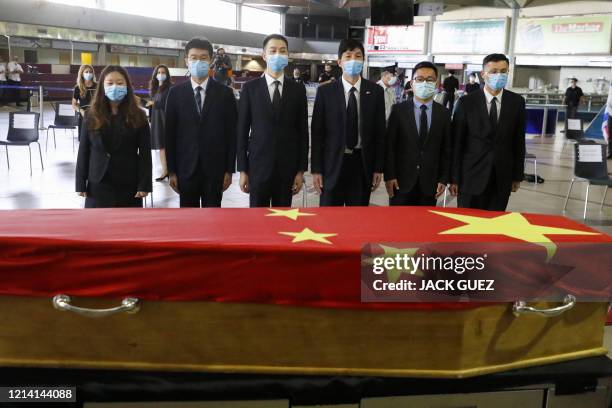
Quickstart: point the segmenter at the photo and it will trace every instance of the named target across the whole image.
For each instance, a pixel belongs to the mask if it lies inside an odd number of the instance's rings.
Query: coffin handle
[[[95,318],[104,317],[120,313],[138,313],[140,306],[140,302],[138,298],[132,298],[130,297],[122,299],[121,306],[105,309],[96,309],[84,308],[72,305],[70,296],[62,294],[55,295],[52,301],[55,308],[62,311],[69,311],[83,316]]]
[[[518,301],[514,303],[513,308],[513,312],[515,316],[518,316],[526,314],[533,314],[546,317],[550,317],[557,316],[573,308],[576,302],[575,296],[569,294],[564,298],[563,305],[557,307],[546,309],[540,309],[528,306],[525,301]]]

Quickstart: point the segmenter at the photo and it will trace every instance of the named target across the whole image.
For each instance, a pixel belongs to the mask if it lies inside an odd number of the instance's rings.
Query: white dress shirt
[[[3,82],[7,80],[6,73],[6,67],[4,63],[0,63],[0,81],[4,81]]]
[[[501,91],[498,95],[494,96],[492,94],[491,95],[485,86],[484,90],[486,101],[487,108],[487,112],[490,113],[491,105],[492,101],[494,97],[497,98],[496,104],[498,121],[500,116],[501,110],[502,99],[503,93],[503,88]]]
[[[279,86],[279,90],[281,97],[283,92],[284,80],[285,77],[286,76],[282,75],[277,79],[274,78],[267,73],[265,73],[264,76],[266,80],[270,97],[270,101],[272,102],[273,100],[273,96],[275,89],[274,81],[278,81],[280,82]]]
[[[354,93],[357,101],[358,119],[359,123],[358,128],[358,141],[355,149],[361,149],[361,129],[360,122],[361,124],[360,109],[360,95],[361,77],[355,85],[350,84],[343,76],[342,81],[344,89],[345,101],[345,106],[348,107],[349,98],[350,94],[350,90],[354,87],[356,90]]]
[[[190,78],[194,94],[194,102],[196,105],[196,109],[197,107],[197,102],[195,102],[195,95],[196,89],[199,85],[202,89],[200,92],[202,107],[204,106],[205,95],[206,91],[207,83],[210,78],[207,78],[201,85],[194,81],[193,78]]]
[[[13,81],[20,82],[21,80],[20,74],[24,72],[20,64],[13,61],[12,61],[8,63],[7,70],[8,72],[13,71],[20,71],[13,73],[9,73],[8,78],[9,79]]]
[[[395,89],[384,84],[384,83],[381,79],[376,83],[384,89],[385,112],[385,116],[387,121],[388,121],[391,113],[392,107],[396,102],[396,96]]]

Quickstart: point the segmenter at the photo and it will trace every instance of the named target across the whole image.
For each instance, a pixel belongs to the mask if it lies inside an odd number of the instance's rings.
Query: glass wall
[[[236,4],[220,0],[184,0],[184,21],[188,23],[236,30],[236,18],[237,8]]]
[[[116,12],[138,15],[146,17],[156,18],[174,21],[178,21],[177,0],[149,1],[151,0],[104,0],[104,6],[106,10]]]
[[[281,14],[279,13],[247,6],[243,6],[242,11],[242,31],[258,33],[262,34],[281,33]]]

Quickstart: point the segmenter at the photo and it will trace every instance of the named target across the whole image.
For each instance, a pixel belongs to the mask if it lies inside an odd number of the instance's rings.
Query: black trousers
[[[567,118],[569,119],[573,119],[578,118],[578,112],[577,114],[578,108],[578,106],[571,105],[567,105]]]
[[[434,195],[427,195],[423,193],[418,178],[414,186],[410,191],[404,192],[396,190],[394,193],[394,196],[389,199],[389,206],[435,206],[437,201]]]
[[[7,89],[5,93],[5,99],[7,104],[10,102],[15,102],[16,106],[20,106],[21,98],[21,89]],[[22,82],[18,81],[14,81],[9,79],[8,81],[7,79],[7,85],[12,86],[20,86]]]
[[[5,96],[7,89],[1,88],[0,89],[0,105],[3,105],[5,102]],[[0,81],[0,87],[7,85],[7,82],[5,81]]]
[[[115,184],[105,178],[99,183],[88,183],[88,195],[85,201],[85,208],[119,208],[142,207],[143,201],[141,198],[135,198],[137,188],[132,188]]]
[[[361,154],[361,150],[356,149],[352,154],[345,154],[344,157],[340,176],[336,184],[333,189],[325,189],[325,176],[323,180],[324,187],[320,199],[320,206],[368,206],[371,193],[371,187],[367,182]]]
[[[292,189],[295,175],[291,178],[281,176],[276,170],[270,179],[264,182],[253,182],[249,181],[249,200],[251,208],[258,207],[291,207],[293,194]]]
[[[443,106],[447,107],[448,105],[448,108],[451,114],[453,113],[453,109],[455,100],[455,96],[454,92],[452,93],[448,93],[448,92],[444,94]]]
[[[220,179],[217,177],[212,177],[205,175],[200,172],[197,172],[189,178],[183,179],[179,178],[178,183],[178,188],[180,192],[180,208],[186,208],[221,207],[223,191],[223,175]]]
[[[458,207],[497,211],[505,211],[510,197],[510,191],[500,191],[497,186],[495,169],[492,169],[489,181],[485,189],[482,193],[477,195],[473,194],[466,194],[461,192],[461,188],[459,189],[458,202]]]

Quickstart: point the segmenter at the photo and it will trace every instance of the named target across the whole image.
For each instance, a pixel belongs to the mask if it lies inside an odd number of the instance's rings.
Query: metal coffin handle
[[[546,309],[540,309],[528,306],[525,301],[518,301],[514,303],[513,308],[513,312],[515,316],[518,316],[528,314],[533,314],[546,317],[550,317],[557,316],[573,308],[576,302],[575,296],[568,294],[565,298],[562,305],[557,307]]]
[[[70,296],[62,294],[54,296],[52,301],[54,308],[63,311],[69,311],[83,316],[96,318],[109,316],[120,313],[128,313],[132,314],[138,312],[140,308],[140,302],[138,298],[132,298],[130,297],[122,299],[121,306],[105,309],[94,309],[78,307],[72,305]]]

